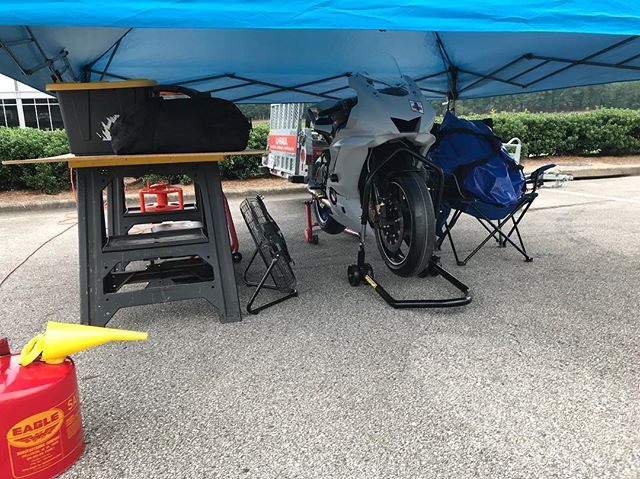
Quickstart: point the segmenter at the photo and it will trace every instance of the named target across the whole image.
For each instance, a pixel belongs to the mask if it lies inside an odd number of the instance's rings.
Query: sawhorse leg
[[[107,323],[98,319],[101,318],[98,297],[102,284],[102,266],[99,260],[101,256],[101,250],[106,234],[104,219],[102,195],[103,184],[97,171],[93,169],[77,169],[78,220],[80,295],[80,318],[82,324],[97,325],[102,326]]]
[[[199,190],[204,204],[203,213],[207,232],[213,245],[212,254],[216,255],[217,261],[213,261],[214,276],[218,287],[218,300],[216,306],[219,310],[222,322],[233,322],[241,320],[241,313],[229,238],[229,232],[225,210],[225,201],[222,191],[219,169],[217,164],[203,164],[201,168],[200,179],[205,184],[200,184]]]

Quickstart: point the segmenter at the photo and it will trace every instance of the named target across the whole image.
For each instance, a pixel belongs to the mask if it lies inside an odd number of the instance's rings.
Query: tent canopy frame
[[[450,102],[456,102],[461,94],[487,81],[498,82],[521,88],[524,92],[532,86],[580,65],[603,68],[640,71],[640,66],[628,64],[640,57],[640,52],[615,63],[596,60],[598,56],[609,53],[638,39],[640,35],[630,35],[614,43],[578,59],[565,58],[538,54],[531,52],[525,53],[486,73],[482,73],[454,64],[438,31],[433,33],[444,70],[433,73],[428,73],[414,78],[422,91],[446,98]],[[80,77],[76,76],[68,60],[69,51],[63,47],[55,57],[48,57],[31,28],[25,25],[26,38],[4,42],[0,39],[0,48],[6,52],[24,76],[29,76],[44,68],[49,68],[53,82],[64,82],[64,75],[68,74],[72,81],[91,81],[92,75],[97,75],[100,81],[106,78],[130,81],[130,77],[109,71],[123,41],[135,29],[129,28],[108,48],[93,60],[82,67]],[[332,94],[349,89],[347,85],[319,91],[306,87],[315,87],[336,80],[349,77],[352,72],[346,72],[291,85],[279,84],[229,72],[230,73],[214,73],[187,80],[168,82],[179,85],[191,85],[219,80],[233,80],[233,84],[205,90],[205,92],[214,94],[254,85],[266,87],[265,91],[237,96],[230,100],[236,102],[245,102],[283,92],[291,92],[318,98],[336,100],[340,98]],[[34,67],[28,68],[21,63],[19,57],[12,49],[23,45],[34,45],[42,57],[42,61]],[[447,75],[447,91],[440,90],[419,85],[423,81]],[[549,64],[559,64],[559,68],[526,82],[515,81]],[[502,72],[530,62],[537,63],[505,78],[498,76]],[[460,85],[460,74],[471,76],[473,80],[464,85]],[[107,60],[103,68],[97,68],[96,64],[108,56]]]

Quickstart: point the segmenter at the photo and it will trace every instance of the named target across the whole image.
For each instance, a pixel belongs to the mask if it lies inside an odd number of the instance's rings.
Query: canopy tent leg
[[[48,57],[29,26],[23,26],[29,38],[12,41],[4,42],[0,40],[0,48],[5,51],[18,68],[21,74],[29,77],[41,69],[48,68],[55,80],[60,82],[64,81],[63,76],[67,71],[74,82],[78,80],[69,62],[67,57],[69,53],[66,49],[61,49],[55,57]],[[42,61],[34,67],[28,68],[22,65],[16,54],[10,48],[23,45],[34,45],[42,57]],[[56,68],[55,63],[61,61],[64,66],[60,69]]]

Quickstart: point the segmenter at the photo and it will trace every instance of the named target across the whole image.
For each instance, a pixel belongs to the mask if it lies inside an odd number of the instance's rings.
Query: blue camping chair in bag
[[[458,119],[452,112],[447,112],[442,123],[435,132],[437,140],[430,153],[431,160],[441,168],[445,176],[445,187],[436,226],[437,241],[436,245],[439,250],[444,240],[448,237],[458,266],[464,266],[485,245],[493,238],[502,248],[509,244],[522,254],[527,262],[534,260],[527,252],[518,226],[538,195],[537,188],[542,185],[544,172],[556,165],[550,163],[525,176],[522,168],[503,147],[502,143],[486,121]],[[462,214],[467,214],[477,219],[488,233],[481,243],[464,259],[460,259],[453,240],[452,231]],[[512,238],[515,232],[517,243]]]

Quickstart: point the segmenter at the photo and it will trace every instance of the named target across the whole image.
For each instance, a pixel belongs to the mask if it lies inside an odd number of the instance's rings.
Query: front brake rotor
[[[392,198],[386,198],[381,204],[378,219],[378,227],[381,233],[380,237],[385,248],[390,252],[397,252],[400,248],[403,242],[404,236],[404,220],[401,212]]]

